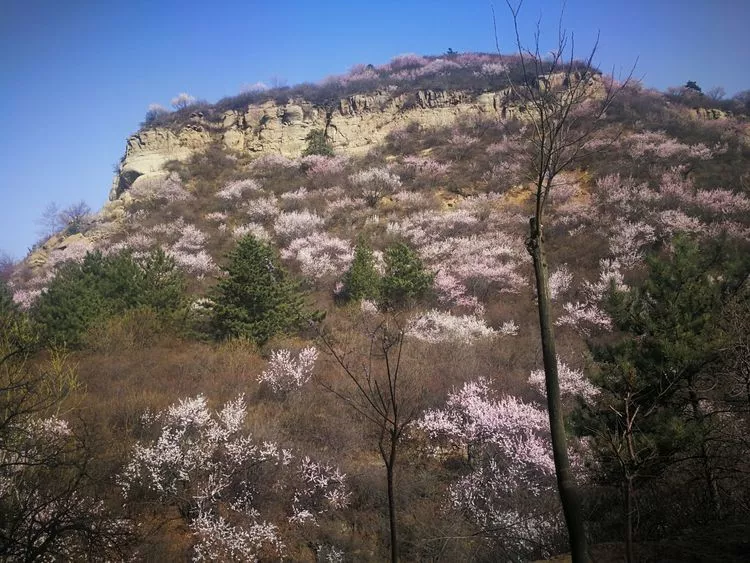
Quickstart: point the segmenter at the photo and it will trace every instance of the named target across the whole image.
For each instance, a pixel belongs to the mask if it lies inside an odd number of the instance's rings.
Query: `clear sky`
[[[450,48],[460,52],[495,50],[489,0],[260,1],[56,0],[0,0],[0,249],[19,259],[36,239],[36,221],[48,203],[69,204],[83,199],[95,210],[106,201],[116,163],[123,154],[126,137],[137,129],[150,102],[168,106],[170,99],[181,91],[211,102],[239,92],[243,85],[280,79],[291,85],[343,73],[356,63],[381,64],[402,53],[439,54]],[[597,31],[602,33],[596,62],[604,69],[628,70],[638,56],[637,75],[649,86],[660,89],[694,80],[705,90],[722,85],[729,94],[750,88],[750,0],[567,0],[564,19],[582,53],[591,46]],[[561,4],[560,0],[526,0],[521,16],[523,37],[531,42],[536,21],[542,15],[541,35],[553,41]],[[495,0],[501,51],[512,52],[509,12],[503,0]]]

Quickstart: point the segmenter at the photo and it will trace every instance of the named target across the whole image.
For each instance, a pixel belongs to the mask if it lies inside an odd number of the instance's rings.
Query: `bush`
[[[303,296],[280,265],[278,257],[272,248],[251,235],[246,235],[228,255],[228,265],[223,268],[226,274],[217,284],[213,304],[212,333],[219,339],[246,337],[262,345],[273,335],[294,330],[301,326],[304,316]]]
[[[39,326],[45,341],[53,344],[77,347],[83,344],[83,335],[96,323],[134,308],[150,308],[163,318],[171,317],[183,307],[184,281],[173,260],[159,248],[141,259],[135,259],[128,251],[105,257],[99,252],[87,254],[82,263],[67,263],[62,266],[46,291],[42,293],[31,314]]]
[[[317,155],[328,156],[334,156],[334,151],[330,145],[325,131],[320,129],[312,129],[305,138],[307,142],[307,146],[303,152],[303,156]]]
[[[416,301],[425,297],[432,286],[434,275],[426,270],[416,252],[403,243],[398,243],[387,249],[385,255],[385,263],[386,271],[381,284],[382,304],[384,308],[405,308],[411,305]]]

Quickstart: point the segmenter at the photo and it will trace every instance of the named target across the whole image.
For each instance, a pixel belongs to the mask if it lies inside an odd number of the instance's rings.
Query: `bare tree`
[[[405,340],[405,330],[396,316],[371,317],[363,315],[352,329],[341,334],[338,340],[320,330],[319,337],[324,346],[344,372],[345,382],[319,381],[323,386],[364,418],[375,431],[377,447],[386,471],[390,542],[390,558],[392,562],[398,561],[399,555],[397,511],[394,483],[396,465],[405,431],[420,413],[421,391],[415,383],[413,373],[403,365],[402,356]]]
[[[48,204],[37,222],[40,227],[38,234],[42,237],[47,238],[57,233],[62,232],[69,235],[81,232],[87,227],[91,218],[91,209],[85,201],[81,201],[71,204],[61,209],[55,202]]]
[[[0,250],[0,279],[6,282],[9,281],[14,269],[16,265],[16,260],[5,251]]]
[[[534,190],[534,212],[530,220],[530,231],[526,246],[533,260],[535,274],[548,410],[557,481],[574,563],[589,561],[581,501],[568,456],[562,404],[560,394],[555,338],[552,322],[548,267],[544,244],[544,231],[549,195],[560,172],[573,169],[577,162],[594,152],[594,141],[606,111],[616,95],[629,81],[630,75],[623,84],[616,85],[613,76],[605,77],[594,67],[593,60],[597,50],[598,39],[585,60],[575,60],[574,37],[563,29],[561,15],[556,46],[549,56],[543,57],[540,51],[540,33],[537,25],[533,50],[522,45],[519,29],[519,17],[522,1],[515,5],[506,0],[514,25],[514,41],[523,78],[519,81],[509,79],[512,98],[521,106],[523,119],[530,124],[529,171]]]

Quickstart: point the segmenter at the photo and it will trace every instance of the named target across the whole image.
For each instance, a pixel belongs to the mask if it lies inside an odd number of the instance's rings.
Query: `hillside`
[[[63,354],[80,381],[62,395],[60,412],[85,430],[91,455],[89,489],[124,532],[123,551],[150,560],[259,558],[316,561],[383,561],[389,547],[382,436],[372,426],[371,398],[356,394],[360,368],[371,377],[403,350],[401,399],[409,413],[395,477],[403,558],[407,560],[528,560],[566,551],[565,534],[551,468],[533,267],[526,246],[535,199],[528,173],[533,121],[509,85],[519,77],[516,58],[467,53],[450,57],[403,57],[380,67],[362,66],[324,83],[251,94],[150,116],[127,141],[105,208],[38,246],[15,271],[9,285],[22,316],[44,336],[27,361],[44,373],[46,362]],[[697,269],[697,278],[729,283],[739,277],[731,298],[696,296],[685,307],[717,322],[708,338],[691,318],[660,326],[665,310],[640,335],[660,334],[679,348],[680,369],[668,364],[669,345],[649,373],[684,370],[686,351],[721,341],[694,364],[701,397],[683,404],[677,391],[656,422],[647,418],[644,442],[651,447],[658,433],[674,432],[681,453],[658,451],[658,477],[638,473],[640,519],[636,533],[643,560],[743,560],[736,540],[748,527],[747,436],[746,344],[747,300],[746,256],[750,247],[750,121],[741,106],[721,107],[692,95],[661,94],[634,83],[623,86],[600,120],[584,155],[553,180],[545,235],[554,321],[569,425],[579,424],[573,450],[599,560],[622,557],[621,487],[585,423],[587,405],[603,421],[608,410],[600,350],[636,330],[619,317],[610,293],[685,296],[694,284],[671,293],[655,283]],[[268,339],[216,330],[215,303],[240,267],[233,260],[245,243],[248,256],[263,252],[267,271],[286,271],[314,323],[270,331]],[[163,248],[165,268],[183,293],[130,303],[125,271],[157,271],[149,256]],[[110,292],[119,298],[116,308],[83,283],[63,290],[59,279],[95,270],[90,254],[99,251],[101,260],[125,255]],[[381,294],[352,300],[351,266],[364,247],[371,248],[371,276],[401,283],[388,302]],[[720,520],[736,532],[712,554],[689,559],[695,542],[719,529]],[[395,274],[399,260],[421,265],[429,287],[419,293]],[[570,74],[534,76],[537,89],[565,92]],[[589,81],[592,101],[606,94],[606,78],[596,73],[576,79]],[[716,462],[715,493],[703,491],[702,470]],[[65,291],[78,292],[77,301],[102,303],[91,317],[78,302],[67,305]],[[163,281],[158,273],[138,289],[149,292]],[[693,416],[687,423],[675,413],[693,405]],[[720,516],[708,517],[711,503],[720,500]],[[704,435],[703,419],[722,420]],[[716,250],[715,262],[693,264]],[[310,150],[317,135],[326,150]],[[265,280],[262,267],[247,279]]]

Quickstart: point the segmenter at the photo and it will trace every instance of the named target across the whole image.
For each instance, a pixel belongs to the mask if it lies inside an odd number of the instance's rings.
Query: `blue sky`
[[[402,53],[439,54],[451,48],[457,51],[494,51],[490,2],[483,0],[416,0],[356,2],[327,0],[207,2],[84,0],[1,0],[0,23],[0,249],[19,259],[36,239],[36,220],[51,201],[64,205],[84,199],[95,210],[106,201],[115,164],[123,154],[126,137],[136,130],[150,102],[168,106],[170,99],[181,91],[211,102],[239,92],[243,85],[280,79],[289,84],[319,80],[330,74],[340,74],[356,63],[380,64]],[[706,90],[721,85],[731,94],[750,87],[750,42],[747,37],[750,8],[749,0],[567,0],[564,21],[582,52],[591,46],[597,31],[602,32],[597,60],[602,69],[628,70],[638,56],[637,74],[649,86],[661,89],[694,80]],[[561,6],[560,1],[526,0],[521,16],[523,36],[531,41],[536,20],[542,15],[541,34],[552,42]],[[511,29],[505,2],[495,1],[501,50],[512,51]]]

